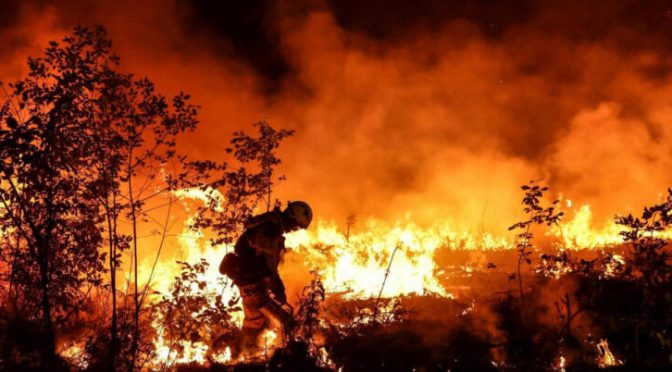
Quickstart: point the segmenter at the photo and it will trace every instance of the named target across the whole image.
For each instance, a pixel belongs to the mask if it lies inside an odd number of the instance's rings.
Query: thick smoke
[[[108,28],[125,69],[154,80],[166,94],[187,90],[202,107],[201,128],[179,145],[195,157],[222,157],[231,132],[264,118],[276,126],[297,129],[297,135],[283,144],[281,170],[289,179],[278,190],[278,198],[310,200],[320,218],[343,222],[349,213],[391,221],[409,218],[421,224],[448,222],[460,229],[506,235],[505,228],[519,217],[519,184],[543,176],[555,191],[579,204],[590,203],[599,222],[653,200],[672,183],[669,167],[672,140],[669,65],[671,19],[665,3],[652,2],[645,6],[635,1],[613,4],[573,2],[529,2],[517,8],[502,3],[450,6],[432,0],[411,8],[408,2],[372,2],[352,8],[329,2],[316,6],[286,4],[262,9],[263,1],[247,6],[196,6],[176,1],[121,2],[67,1],[57,5],[8,3],[2,7],[0,58],[5,62],[0,78],[8,82],[21,76],[26,55],[38,55],[48,39],[59,39],[77,24],[102,24]]]

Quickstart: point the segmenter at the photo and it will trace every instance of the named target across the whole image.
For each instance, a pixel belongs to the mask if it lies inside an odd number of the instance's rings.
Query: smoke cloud
[[[132,2],[65,1],[58,4],[8,2],[2,6],[0,58],[4,61],[0,79],[7,82],[22,76],[26,55],[38,56],[48,40],[62,38],[75,25],[103,24],[109,30],[124,69],[152,80],[167,94],[188,91],[202,107],[201,128],[180,143],[181,149],[196,157],[222,158],[231,131],[249,128],[254,121],[265,118],[275,126],[296,129],[298,133],[283,144],[281,172],[289,177],[276,193],[281,200],[303,199],[312,203],[319,218],[343,222],[349,213],[391,221],[409,218],[422,225],[446,221],[461,229],[506,235],[506,227],[519,218],[519,185],[542,176],[554,191],[579,204],[590,203],[598,222],[651,201],[671,183],[672,115],[669,77],[672,22],[665,2],[611,4],[575,2],[524,2],[517,8],[499,2],[470,5],[446,5],[432,0],[411,5],[403,1],[268,5],[263,1],[237,6],[158,1]]]

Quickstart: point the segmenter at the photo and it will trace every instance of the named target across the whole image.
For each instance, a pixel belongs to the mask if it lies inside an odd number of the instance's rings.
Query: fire
[[[156,348],[155,351],[158,361],[160,361],[160,365],[168,365],[193,363],[204,364],[206,361],[206,354],[209,348],[208,346],[200,342],[192,342],[180,340],[176,341],[177,345],[172,343],[168,344],[164,340],[162,335],[160,335],[155,343]],[[182,356],[178,357],[177,347],[183,348]]]
[[[232,355],[230,347],[226,347],[224,352],[221,354],[216,354],[212,357],[216,362],[224,364],[228,363],[232,361]]]
[[[560,372],[564,372],[566,371],[567,363],[565,357],[561,354],[558,358],[555,363],[554,370]]]
[[[622,243],[622,238],[619,233],[624,227],[617,225],[613,219],[601,224],[594,220],[590,205],[584,204],[577,210],[573,211],[573,218],[565,220],[560,224],[551,228],[549,235],[559,239],[562,248],[575,250],[582,249],[594,249]],[[665,231],[654,234],[667,239],[672,239],[672,231]],[[567,203],[570,207],[572,203]]]
[[[461,315],[464,316],[473,311],[475,307],[476,303],[475,299],[472,299],[472,301],[470,305],[461,312]]]
[[[194,217],[189,216],[185,219],[182,231],[177,236],[177,240],[180,256],[162,260],[157,264],[150,287],[166,298],[171,298],[171,284],[180,271],[180,266],[174,261],[197,262],[203,259],[209,264],[205,273],[199,275],[199,279],[209,284],[204,288],[193,285],[189,288],[190,294],[206,296],[211,306],[219,295],[223,303],[237,300],[240,296],[238,289],[218,272],[219,262],[226,251],[233,248],[224,246],[212,246],[205,235],[200,231],[196,231],[190,228]],[[208,366],[212,361],[223,364],[232,362],[232,351],[228,345],[220,352],[211,349],[212,345],[201,342],[191,342],[183,340],[171,340],[166,338],[163,329],[156,318],[153,325],[157,332],[157,336],[154,340],[154,357],[151,363],[155,368],[192,363]],[[175,194],[182,199],[206,201],[206,192],[192,189],[190,190],[181,190]],[[143,261],[139,269],[139,279],[149,278],[152,261]],[[234,323],[239,327],[242,327],[243,315],[242,311],[230,312]],[[219,202],[223,203],[224,199],[218,192],[212,191]],[[190,205],[186,202],[183,206],[187,212],[191,213]],[[152,296],[149,301],[158,300],[159,296]]]
[[[261,350],[263,350],[263,356],[268,357],[271,352],[271,350],[280,345],[279,345],[281,341],[276,331],[271,329],[267,329],[264,333],[260,339],[262,346]]]
[[[307,264],[318,270],[328,292],[344,292],[347,299],[377,296],[381,289],[383,297],[392,297],[406,294],[431,292],[446,297],[450,296],[440,284],[436,275],[437,269],[434,260],[434,252],[445,244],[447,238],[436,231],[425,231],[410,223],[382,229],[379,222],[370,221],[366,233],[352,235],[349,240],[340,232],[334,224],[318,221],[315,231],[300,231],[288,235],[286,245],[304,256]],[[399,251],[393,258],[392,253],[399,246]],[[388,268],[395,275],[386,275]]]
[[[83,349],[83,342],[72,342],[66,344],[62,346],[62,349],[57,353],[64,359],[83,370],[87,369],[89,365],[88,361],[85,358],[86,353]]]
[[[614,277],[620,268],[622,268],[625,263],[624,257],[618,254],[612,254],[610,259],[605,265],[604,272],[601,277],[607,278]]]
[[[430,293],[449,298],[453,297],[440,282],[444,268],[437,266],[435,256],[440,249],[481,251],[515,249],[515,243],[512,236],[496,236],[489,233],[475,234],[454,229],[446,222],[427,228],[419,226],[409,219],[390,224],[373,219],[359,223],[354,232],[343,229],[335,222],[317,219],[309,229],[286,234],[286,246],[300,256],[306,268],[318,272],[328,294],[338,293],[344,299],[377,298],[393,298],[405,295]],[[203,277],[209,284],[205,290],[213,296],[221,295],[223,301],[234,300],[240,296],[236,287],[225,281],[217,269],[221,259],[231,246],[211,246],[205,233],[189,228],[194,216],[187,215],[183,229],[176,238],[181,256],[162,259],[155,270],[152,288],[166,296],[170,291],[170,285],[179,268],[175,260],[194,262],[204,259],[210,264]],[[599,248],[620,243],[619,227],[611,221],[597,229],[589,205],[582,205],[558,226],[547,230],[546,235],[562,249]],[[213,353],[205,343],[178,341],[183,352],[181,357],[177,357],[174,342],[165,339],[160,329],[154,342],[157,365],[192,363],[206,365],[212,362],[232,363],[231,348],[226,347],[224,352]],[[268,330],[260,339],[258,357],[266,357],[270,350],[283,343],[275,330]],[[186,213],[192,213],[189,202],[206,201],[206,192],[198,190],[183,190],[176,194],[184,203]],[[618,363],[609,350],[605,340],[598,345],[598,350],[603,350],[600,364]],[[614,254],[613,264],[607,265],[605,276],[610,275],[624,259]],[[148,277],[151,267],[147,261],[140,268],[141,278]],[[243,313],[239,311],[232,314],[236,324],[242,326]],[[462,271],[469,273],[477,269],[465,264]],[[221,205],[226,201],[215,191],[209,191],[214,192]],[[319,359],[329,360],[324,351],[320,351]],[[572,204],[568,199],[565,205],[571,212]],[[560,368],[564,367],[565,359],[561,357]],[[464,313],[474,309],[472,304]]]
[[[164,6],[89,6],[78,12],[74,3],[66,7],[10,6],[7,10],[13,26],[2,30],[9,41],[3,51],[10,63],[3,75],[20,75],[19,56],[57,34],[72,23],[105,23],[119,39],[120,55],[131,57],[123,69],[158,80],[157,89],[172,91],[184,88],[202,102],[205,128],[180,142],[179,153],[213,159],[225,147],[222,133],[232,130],[226,123],[249,122],[261,113],[280,126],[298,128],[296,140],[282,155],[284,172],[290,176],[292,193],[322,202],[331,219],[354,207],[363,217],[347,234],[341,220],[317,219],[309,230],[287,234],[287,247],[302,260],[302,266],[318,271],[328,293],[352,299],[431,293],[445,298],[458,294],[446,286],[445,269],[436,259],[443,250],[495,251],[516,249],[512,234],[484,229],[508,223],[517,182],[536,172],[552,176],[554,187],[579,195],[560,204],[568,212],[563,223],[535,236],[535,248],[551,243],[560,250],[598,249],[623,243],[618,224],[593,217],[607,205],[624,212],[648,191],[669,183],[669,138],[670,104],[665,98],[670,88],[664,61],[669,51],[654,32],[650,43],[638,43],[652,27],[640,29],[641,22],[609,22],[620,26],[584,38],[576,33],[594,7],[540,7],[498,16],[486,30],[479,19],[431,16],[432,21],[391,22],[397,14],[374,11],[384,21],[337,11],[335,6],[300,7],[276,6],[263,18],[275,48],[257,65],[259,44],[227,39],[229,31],[210,44],[211,20],[194,18],[201,27],[182,27],[203,10],[177,8],[181,12],[163,11]],[[132,282],[151,288],[144,305],[170,295],[170,287],[181,268],[175,261],[196,262],[204,258],[210,265],[202,277],[208,287],[189,290],[229,303],[239,298],[238,290],[217,271],[218,263],[231,246],[210,246],[207,233],[190,229],[193,212],[185,203],[186,214],[177,221],[184,225],[160,256],[142,239],[138,276],[119,274],[119,292],[129,294]],[[163,364],[232,362],[230,347],[213,354],[212,344],[171,340],[156,324],[155,358]],[[451,216],[428,226],[416,219],[384,220],[419,205],[431,218]],[[207,193],[215,193],[220,211],[226,200],[215,191],[188,189],[175,193],[181,200],[204,201]],[[606,339],[597,344],[600,366],[618,365]],[[603,277],[614,277],[626,258],[614,253],[604,267]],[[59,352],[65,358],[76,358],[83,350],[75,343]],[[455,264],[468,276],[478,277],[479,265]],[[271,330],[263,336],[264,345],[281,341]],[[231,313],[237,326],[242,324],[243,313]],[[626,5],[605,14],[628,14]],[[128,15],[159,23],[143,22],[128,22]],[[246,53],[220,53],[223,41],[233,51]],[[400,31],[404,38],[386,37],[387,31]],[[462,313],[478,312],[473,301]],[[569,270],[557,264],[557,277]],[[178,358],[174,342],[185,352]],[[380,219],[366,219],[374,211]],[[481,230],[473,225],[481,216]],[[280,71],[260,72],[269,66]],[[577,17],[564,16],[567,8]],[[135,263],[123,257],[124,266]],[[672,239],[672,231],[660,234]],[[194,35],[207,29],[207,36]]]
[[[611,221],[601,228],[595,226],[590,205],[586,204],[581,206],[575,211],[572,220],[563,221],[560,225],[552,227],[550,234],[561,239],[563,248],[572,249],[581,249],[602,247],[620,243],[622,239],[619,233],[623,228]],[[567,204],[571,208],[571,201]]]
[[[597,362],[599,368],[604,368],[622,365],[624,362],[616,358],[611,351],[609,345],[608,341],[606,339],[602,339],[597,345],[597,349],[598,353]]]
[[[319,347],[318,350],[318,357],[321,364],[322,365],[332,369],[334,371],[336,366],[329,356],[328,352],[327,351],[324,347]]]
[[[225,303],[236,300],[239,296],[239,291],[235,286],[231,286],[229,280],[222,280],[222,276],[218,271],[218,265],[224,251],[224,247],[214,247],[204,244],[204,239],[202,235],[186,229],[177,237],[186,255],[184,260],[188,262],[196,262],[203,258],[210,264],[207,270],[201,279],[207,282],[208,286],[202,289],[197,287],[190,288],[191,294],[199,293],[206,296],[212,305],[218,295],[221,296],[221,301]],[[154,362],[155,366],[166,366],[193,363],[207,365],[212,361],[220,363],[228,363],[232,361],[232,355],[230,347],[226,347],[223,352],[210,351],[211,345],[201,342],[192,342],[181,340],[170,340],[164,337],[162,326],[156,323],[152,326],[158,330],[154,343],[155,355]],[[156,290],[166,297],[170,297],[169,287],[179,270],[175,263],[165,262],[163,267],[157,269]],[[242,327],[243,315],[242,311],[230,312],[234,322],[238,327]],[[177,349],[181,350],[181,356],[178,357]]]
[[[496,236],[490,233],[476,234],[455,230],[447,223],[441,223],[429,228],[422,228],[409,219],[390,224],[371,218],[357,227],[358,233],[348,234],[333,221],[317,220],[312,228],[287,234],[286,246],[301,255],[308,268],[318,270],[328,292],[341,292],[348,298],[361,298],[377,296],[382,287],[382,297],[391,297],[410,294],[432,293],[447,297],[451,296],[440,283],[439,278],[443,269],[436,266],[434,256],[438,249],[465,250],[492,250],[511,249],[516,247],[512,236]],[[611,221],[601,227],[595,222],[589,205],[585,204],[574,210],[571,217],[547,231],[547,236],[559,240],[557,244],[563,249],[598,248],[621,243],[620,227]],[[178,238],[181,255],[180,260],[190,262],[204,258],[211,264],[206,279],[213,284],[221,275],[216,271],[221,258],[231,247],[210,245],[203,233],[189,228],[193,217],[188,217]],[[177,271],[177,266],[169,259],[159,264],[155,289],[166,294],[171,279]],[[180,190],[176,195],[182,199],[204,201],[207,193],[213,192],[220,204],[226,201],[217,191]],[[566,206],[571,210],[572,202],[566,199]],[[392,253],[397,246],[399,251],[392,258]],[[140,270],[148,272],[149,268],[145,265]],[[231,297],[238,293],[227,290]],[[389,269],[395,275],[386,275]],[[466,272],[474,269],[466,266]]]

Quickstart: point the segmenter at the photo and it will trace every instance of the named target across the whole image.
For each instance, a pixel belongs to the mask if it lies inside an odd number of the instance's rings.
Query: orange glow
[[[334,222],[318,220],[306,231],[299,231],[287,234],[286,246],[301,257],[301,262],[289,262],[284,265],[295,265],[283,268],[285,272],[315,269],[321,276],[327,292],[331,294],[337,293],[345,298],[356,299],[376,297],[381,288],[389,264],[391,273],[385,282],[382,293],[384,299],[403,295],[432,293],[444,297],[453,297],[439,281],[442,272],[435,262],[435,255],[439,249],[480,251],[513,249],[514,245],[511,237],[489,235],[475,236],[452,228],[447,224],[424,229],[409,220],[392,225],[373,219],[356,224],[358,232],[352,232],[348,240],[345,231]],[[236,287],[223,287],[216,280],[222,276],[216,271],[224,252],[233,248],[224,246],[212,247],[203,233],[190,229],[188,218],[182,231],[178,234],[179,256],[162,258],[155,274],[154,288],[164,294],[169,292],[168,287],[179,270],[176,259],[194,262],[204,258],[211,264],[205,278],[208,282],[207,290],[214,295],[222,293],[225,302],[238,296]],[[622,242],[615,224],[610,224],[605,228],[594,230],[589,205],[583,205],[560,226],[547,231],[547,237],[556,240],[555,244],[566,249],[592,248],[597,249]],[[186,352],[183,358],[176,359],[169,351],[168,343],[160,335],[155,341],[157,365],[170,361],[176,364],[195,362],[201,364],[210,363],[204,358],[209,348],[206,344],[182,342]],[[279,345],[276,331],[270,330],[261,337],[258,352],[260,356]],[[202,200],[202,194],[192,190],[177,193],[187,205],[194,201]],[[151,269],[148,265],[142,265],[140,279],[145,278]],[[231,362],[230,350],[216,358]],[[242,312],[232,314],[238,325],[242,325]],[[614,267],[608,266],[604,275],[613,275]],[[391,254],[396,246],[400,247],[390,265]],[[462,269],[467,274],[475,269],[465,265]],[[623,257],[615,255],[613,260],[621,262]],[[464,310],[464,314],[473,311],[473,306]],[[563,272],[555,272],[558,277]]]
[[[521,210],[519,185],[542,176],[566,215],[560,224],[535,233],[534,248],[557,251],[600,250],[623,243],[613,215],[633,211],[655,199],[655,193],[672,185],[672,125],[672,73],[653,80],[645,74],[662,64],[660,55],[650,50],[622,51],[616,43],[578,42],[558,34],[540,38],[553,13],[521,23],[492,39],[467,19],[450,20],[433,30],[413,31],[400,40],[382,40],[342,25],[325,4],[297,13],[287,5],[277,5],[270,17],[290,73],[277,82],[277,91],[265,92],[265,76],[235,57],[235,46],[210,43],[182,23],[180,1],[156,1],[93,2],[86,7],[86,24],[102,23],[108,28],[124,70],[157,82],[157,90],[169,94],[187,91],[201,107],[199,128],[178,141],[177,150],[191,159],[229,160],[225,149],[233,131],[247,128],[262,117],[278,128],[296,129],[296,134],[281,144],[278,156],[283,160],[276,172],[288,177],[274,189],[273,199],[309,201],[316,217],[309,229],[288,234],[285,242],[292,256],[280,267],[292,302],[310,270],[318,271],[328,294],[353,299],[384,298],[415,294],[431,294],[445,298],[458,298],[460,294],[447,287],[445,270],[436,260],[445,251],[491,252],[515,249],[515,235],[506,228],[525,217]],[[150,303],[170,294],[170,287],[181,267],[175,261],[197,262],[203,258],[209,263],[206,292],[212,302],[220,294],[224,303],[239,298],[238,288],[223,280],[217,265],[231,246],[210,246],[208,232],[191,230],[195,204],[205,200],[202,190],[179,190],[180,210],[172,212],[165,247],[158,255],[154,225],[140,226],[139,278],[129,278],[130,252],[125,252],[118,276],[119,292],[132,293],[133,280],[160,293],[147,296]],[[25,56],[38,56],[49,39],[61,39],[72,25],[82,23],[83,11],[72,5],[42,7],[21,4],[17,26],[0,29],[0,36],[14,47],[0,48],[4,63],[0,80],[8,82],[25,74]],[[209,344],[177,340],[184,354],[178,358],[174,345],[154,323],[157,332],[150,368],[186,364],[235,363],[230,345],[212,356]],[[620,365],[605,339],[598,346],[600,367]],[[261,338],[259,347],[265,351],[282,343],[276,331],[270,330]],[[76,364],[81,345],[65,345],[59,354]],[[602,275],[612,277],[625,257],[615,253]],[[454,264],[469,276],[480,269],[474,265]],[[324,365],[333,365],[325,349],[316,349]],[[346,234],[346,216],[357,215],[357,221]],[[555,369],[565,371],[566,359],[560,355]],[[241,328],[243,312],[234,312],[233,321]],[[163,221],[164,208],[151,211]],[[558,265],[556,279],[569,270]],[[462,314],[476,313],[473,302]],[[672,240],[672,230],[658,234]]]

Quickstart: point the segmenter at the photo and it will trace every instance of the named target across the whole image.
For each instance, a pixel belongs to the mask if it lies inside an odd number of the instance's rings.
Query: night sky
[[[177,1],[175,6],[157,7],[156,12],[179,19],[180,32],[193,38],[206,37],[210,47],[252,66],[267,82],[272,84],[292,73],[292,65],[280,47],[279,19],[291,17],[317,10],[329,11],[342,29],[370,37],[382,44],[407,42],[420,34],[438,32],[448,23],[467,22],[476,26],[481,34],[492,43],[505,42],[507,32],[519,29],[578,42],[601,42],[620,48],[625,52],[634,52],[646,49],[666,54],[672,50],[672,2],[661,0],[584,1],[520,0],[515,1],[497,0],[462,1],[423,0],[415,1],[395,0],[287,1],[276,2],[264,0],[234,1],[192,1]],[[0,30],[10,28],[24,21],[22,9],[48,9],[57,11],[64,23],[86,23],[86,14],[96,7],[95,1],[35,1],[5,0],[0,3]],[[668,65],[650,71],[652,75],[669,73]],[[133,9],[128,3],[120,2],[130,13]]]

